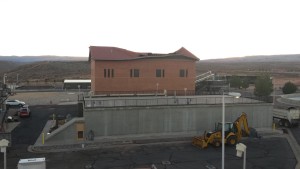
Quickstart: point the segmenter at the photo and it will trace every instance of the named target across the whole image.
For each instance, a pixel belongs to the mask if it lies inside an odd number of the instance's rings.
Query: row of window
[[[114,69],[104,69],[104,78],[113,78],[114,76]],[[138,69],[130,69],[130,77],[139,77],[140,73],[140,70]],[[156,77],[165,77],[165,70],[163,69],[156,69]],[[179,72],[179,77],[188,77],[188,70],[186,69],[180,69]]]
[[[114,69],[104,69],[104,77],[107,78],[114,77]]]

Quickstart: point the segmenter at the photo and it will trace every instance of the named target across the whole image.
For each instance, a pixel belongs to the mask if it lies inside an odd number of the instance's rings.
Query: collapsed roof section
[[[94,60],[135,60],[139,59],[158,58],[175,58],[182,57],[186,59],[198,61],[199,59],[194,55],[186,49],[183,47],[176,51],[172,53],[165,54],[151,53],[145,53],[135,52],[120,48],[114,47],[93,46],[90,46],[89,51],[89,61]]]

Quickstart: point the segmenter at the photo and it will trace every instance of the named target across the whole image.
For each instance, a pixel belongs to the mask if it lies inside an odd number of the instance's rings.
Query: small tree
[[[270,76],[266,75],[264,75],[259,77],[258,77],[255,82],[255,84],[254,95],[259,96],[268,96],[272,93],[273,89],[273,84],[271,79]]]
[[[294,83],[290,82],[286,82],[288,83],[285,83],[284,88],[283,86],[282,91],[284,94],[288,94],[295,93],[297,91],[297,87]]]
[[[240,77],[236,76],[232,76],[230,79],[230,87],[236,88],[240,88],[242,84],[242,81]]]
[[[249,81],[247,79],[243,79],[241,83],[241,87],[244,89],[247,89],[249,86]]]

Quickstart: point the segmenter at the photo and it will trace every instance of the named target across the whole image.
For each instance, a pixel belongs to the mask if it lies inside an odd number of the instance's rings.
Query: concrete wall
[[[93,130],[95,134],[95,137],[118,136],[131,135],[172,134],[180,133],[185,134],[197,134],[201,133],[205,130],[209,131],[214,129],[215,123],[221,121],[221,117],[222,109],[221,105],[187,105],[185,106],[168,106],[146,107],[136,107],[114,108],[98,108],[85,109],[84,112],[86,131]],[[226,121],[232,122],[244,111],[248,116],[248,122],[250,127],[259,128],[271,128],[272,124],[272,104],[236,104],[232,105],[228,104],[226,107]]]
[[[85,123],[84,138],[88,137],[87,133],[92,129],[96,138],[121,137],[132,137],[141,136],[144,138],[156,136],[160,136],[164,137],[170,135],[178,137],[193,136],[203,134],[204,130],[209,131],[214,130],[216,122],[220,122],[222,117],[222,107],[220,103],[219,105],[190,105],[168,106],[138,107],[108,108],[88,108],[84,109],[84,117],[80,118],[74,118],[45,137],[45,143],[70,144],[85,141],[83,140],[78,140],[76,126],[79,123]],[[226,116],[226,121],[231,122],[235,121],[238,116],[244,111],[248,117],[248,123],[250,127],[259,128],[271,128],[273,114],[272,110],[273,108],[271,104],[259,103],[261,104],[227,104],[225,108]]]

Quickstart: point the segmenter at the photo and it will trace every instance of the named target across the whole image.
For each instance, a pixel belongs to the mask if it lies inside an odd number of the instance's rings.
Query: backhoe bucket
[[[192,141],[192,143],[193,145],[202,149],[207,147],[208,145],[208,144],[204,138],[205,137],[199,136],[201,137],[194,137]]]

